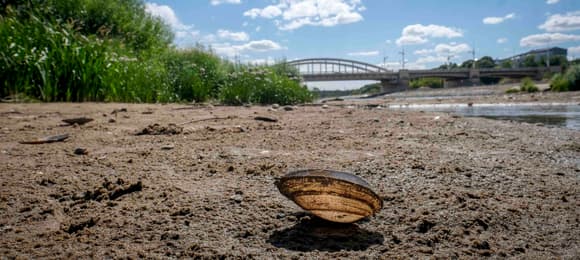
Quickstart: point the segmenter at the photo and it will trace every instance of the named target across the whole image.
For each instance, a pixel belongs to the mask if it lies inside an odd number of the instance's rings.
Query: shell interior
[[[330,221],[344,223],[351,223],[378,212],[382,207],[382,201],[380,197],[372,191],[369,184],[361,178],[350,173],[326,170],[301,170],[292,172],[281,178],[277,185],[280,192],[304,209],[309,211],[319,217]]]

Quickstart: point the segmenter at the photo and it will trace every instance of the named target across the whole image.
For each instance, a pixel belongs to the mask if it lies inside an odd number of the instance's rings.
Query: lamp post
[[[398,53],[402,55],[402,70],[406,69],[405,68],[405,52],[404,47],[403,47],[401,52]]]

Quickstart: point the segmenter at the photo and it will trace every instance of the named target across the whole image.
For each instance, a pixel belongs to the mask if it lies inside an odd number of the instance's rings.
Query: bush
[[[442,88],[443,86],[443,80],[439,78],[419,78],[421,79],[412,80],[409,84],[410,87],[413,88],[427,87],[434,88]]]
[[[217,96],[220,86],[225,79],[226,73],[221,60],[216,56],[198,46],[197,48],[184,50],[170,50],[166,56],[165,60],[169,74],[169,82],[172,87],[172,91],[178,101],[193,101],[202,102]]]
[[[255,103],[260,104],[271,104],[276,103],[282,105],[287,105],[312,101],[313,97],[311,93],[305,88],[299,85],[299,83],[289,78],[285,75],[280,75],[274,72],[273,68],[262,67],[247,69],[237,72],[233,72],[228,75],[224,86],[222,86],[219,97],[223,103],[231,105],[238,105]]]
[[[569,67],[564,76],[568,82],[569,86],[569,90],[573,91],[577,91],[580,90],[580,65],[574,65]]]
[[[524,78],[521,83],[520,86],[520,91],[525,92],[529,92],[529,93],[538,91],[538,89],[530,78]]]
[[[557,74],[552,77],[550,84],[550,89],[553,91],[576,91],[580,90],[580,67],[579,63],[574,65],[570,66],[564,74]]]
[[[511,88],[510,88],[505,91],[505,93],[509,94],[514,93],[519,93],[520,91],[520,89],[515,87]]]
[[[553,76],[550,83],[550,90],[558,92],[567,91],[569,91],[569,83],[568,81],[562,74],[558,73]]]

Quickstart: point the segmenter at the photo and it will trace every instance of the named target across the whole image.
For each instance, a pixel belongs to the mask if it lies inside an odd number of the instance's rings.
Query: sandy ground
[[[431,113],[393,111],[369,106],[299,106],[290,111],[265,107],[225,107],[215,106],[108,104],[0,104],[0,258],[122,258],[126,257],[177,258],[201,257],[222,258],[343,258],[444,257],[479,258],[483,256],[543,259],[555,258],[576,259],[580,258],[580,132],[562,128]],[[329,224],[305,212],[278,192],[273,181],[292,169],[325,168],[352,172],[367,180],[383,199],[384,208],[374,216],[351,225]],[[50,135],[70,134],[65,141],[38,145],[18,143]],[[61,120],[81,116],[95,119],[85,125],[61,126]],[[275,117],[277,122],[257,121],[256,116]]]

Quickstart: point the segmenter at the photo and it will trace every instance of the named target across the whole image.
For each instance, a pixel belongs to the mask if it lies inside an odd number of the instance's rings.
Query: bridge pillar
[[[404,91],[408,89],[409,85],[409,80],[410,78],[408,70],[400,70],[398,74],[398,76],[396,80],[381,80],[382,89],[382,93],[386,94],[391,93]]]
[[[410,77],[409,72],[408,70],[399,70],[398,81],[399,85],[404,86],[406,89],[409,85]]]
[[[460,84],[460,80],[456,80],[446,79],[444,82],[444,88],[449,88],[458,87]]]
[[[381,93],[386,94],[397,92],[405,91],[408,88],[405,86],[401,86],[397,80],[381,80],[382,89]]]
[[[469,80],[473,86],[480,85],[480,73],[479,69],[471,68],[469,72]]]

